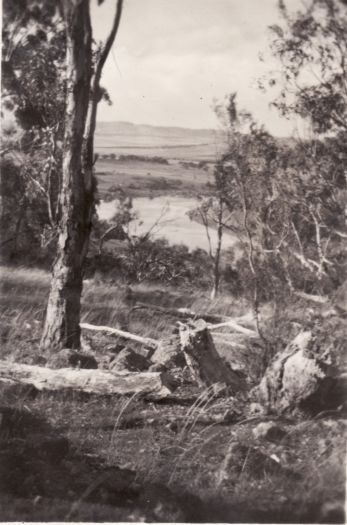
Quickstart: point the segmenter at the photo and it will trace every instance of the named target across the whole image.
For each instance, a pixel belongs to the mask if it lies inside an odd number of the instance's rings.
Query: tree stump
[[[212,336],[209,331],[206,322],[201,319],[187,324],[180,324],[180,336],[181,348],[193,377],[199,385],[203,387],[218,383],[224,383],[235,392],[245,389],[245,381],[234,371],[228,365],[219,355],[215,348]]]

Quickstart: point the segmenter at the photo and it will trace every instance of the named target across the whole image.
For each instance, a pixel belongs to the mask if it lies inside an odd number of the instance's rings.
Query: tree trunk
[[[117,4],[114,18],[111,30],[109,35],[97,61],[94,68],[94,73],[91,79],[91,84],[86,124],[84,133],[83,150],[83,168],[86,190],[90,204],[88,212],[88,221],[91,222],[94,209],[94,194],[95,190],[94,167],[95,160],[94,149],[94,138],[96,126],[97,114],[98,105],[101,99],[101,91],[100,84],[103,68],[115,39],[119,26],[121,18],[123,6],[123,0],[117,0]],[[87,252],[89,239],[89,235],[86,241],[85,252]]]
[[[222,244],[223,226],[223,203],[221,198],[219,204],[218,216],[217,235],[217,244],[216,251],[214,257],[214,282],[212,291],[210,296],[211,300],[215,299],[218,294],[219,290],[220,278],[220,257]]]
[[[13,242],[13,246],[12,248],[10,257],[13,258],[17,255],[18,247],[18,240],[20,233],[21,227],[25,213],[26,209],[25,211],[26,206],[25,199],[22,199],[19,205],[19,209],[20,209],[18,218],[17,219],[13,239],[12,237]]]
[[[62,184],[60,196],[61,215],[56,259],[54,265],[50,292],[41,344],[42,348],[80,348],[80,301],[82,289],[82,267],[88,244],[91,222],[92,193],[82,171],[82,146],[90,92],[91,66],[91,41],[92,37],[89,8],[89,0],[65,0],[62,4],[66,27],[66,64],[67,86],[64,141]]]

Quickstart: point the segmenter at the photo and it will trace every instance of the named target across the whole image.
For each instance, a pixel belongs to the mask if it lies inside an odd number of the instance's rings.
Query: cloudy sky
[[[113,102],[111,107],[101,103],[98,117],[100,121],[124,120],[145,124],[202,128],[216,127],[217,121],[212,108],[214,99],[221,100],[230,92],[237,91],[240,106],[252,112],[256,119],[266,125],[271,132],[277,135],[287,135],[296,124],[279,118],[275,110],[269,108],[270,95],[263,94],[257,89],[256,80],[275,66],[270,57],[264,62],[259,61],[259,54],[268,51],[269,34],[266,27],[278,21],[277,0],[124,0],[124,11],[118,35],[106,65],[102,82],[111,95]],[[94,5],[92,11],[95,39],[105,38],[112,21],[116,0],[106,0],[101,7]],[[300,5],[300,0],[287,0],[291,8]]]

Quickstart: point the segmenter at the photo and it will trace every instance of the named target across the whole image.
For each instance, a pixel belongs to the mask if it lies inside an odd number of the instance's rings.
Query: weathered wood
[[[166,308],[161,306],[149,304],[147,303],[137,302],[135,306],[130,310],[130,314],[135,311],[142,309],[147,309],[155,311],[163,314],[164,315],[170,315],[178,318],[187,320],[190,319],[202,319],[209,323],[225,323],[232,322],[248,326],[254,326],[254,320],[249,318],[248,314],[239,317],[233,318],[216,314],[196,312],[191,310],[187,308]]]
[[[159,346],[159,341],[150,338],[146,338],[124,331],[110,327],[106,326],[99,326],[86,323],[80,323],[80,328],[95,331],[106,332],[111,333],[117,335],[122,338],[131,340],[145,345],[151,348],[155,349]]]
[[[183,318],[200,319],[210,323],[226,322],[231,318],[228,318],[230,317],[213,314],[207,313],[206,314],[200,313],[190,310],[186,308],[181,308],[177,309],[177,313],[180,313]]]
[[[59,391],[64,389],[102,395],[126,395],[139,394],[152,397],[163,398],[171,393],[171,389],[165,380],[165,376],[157,372],[125,373],[113,373],[100,370],[80,369],[65,368],[59,369],[53,369],[31,365],[21,364],[0,360],[0,382],[20,383],[32,385],[38,390]]]
[[[225,327],[228,327],[237,332],[241,333],[250,337],[258,337],[258,334],[253,330],[251,330],[242,326],[233,320],[229,320],[229,321],[213,325],[214,324],[209,324],[208,327],[213,334],[214,330]]]
[[[217,340],[218,344],[221,344],[229,346],[233,348],[237,348],[246,350],[246,345],[228,338],[225,336],[231,335],[233,334],[217,333],[213,333],[213,340]]]
[[[244,390],[245,386],[244,382],[237,373],[233,371],[219,355],[215,348],[214,343],[206,322],[202,320],[188,324],[180,324],[180,334],[181,348],[184,354],[192,375],[200,386],[209,386],[216,383],[223,383],[230,387],[235,391]]]

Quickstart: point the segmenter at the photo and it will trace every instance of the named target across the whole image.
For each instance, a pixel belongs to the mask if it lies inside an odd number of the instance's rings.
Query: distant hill
[[[141,124],[135,124],[128,122],[117,121],[113,122],[99,122],[97,126],[95,139],[96,151],[100,154],[135,154],[147,156],[160,156],[173,159],[198,160],[215,160],[217,154],[223,150],[224,146],[223,135],[221,131],[206,129],[195,129],[175,127],[154,126]]]

